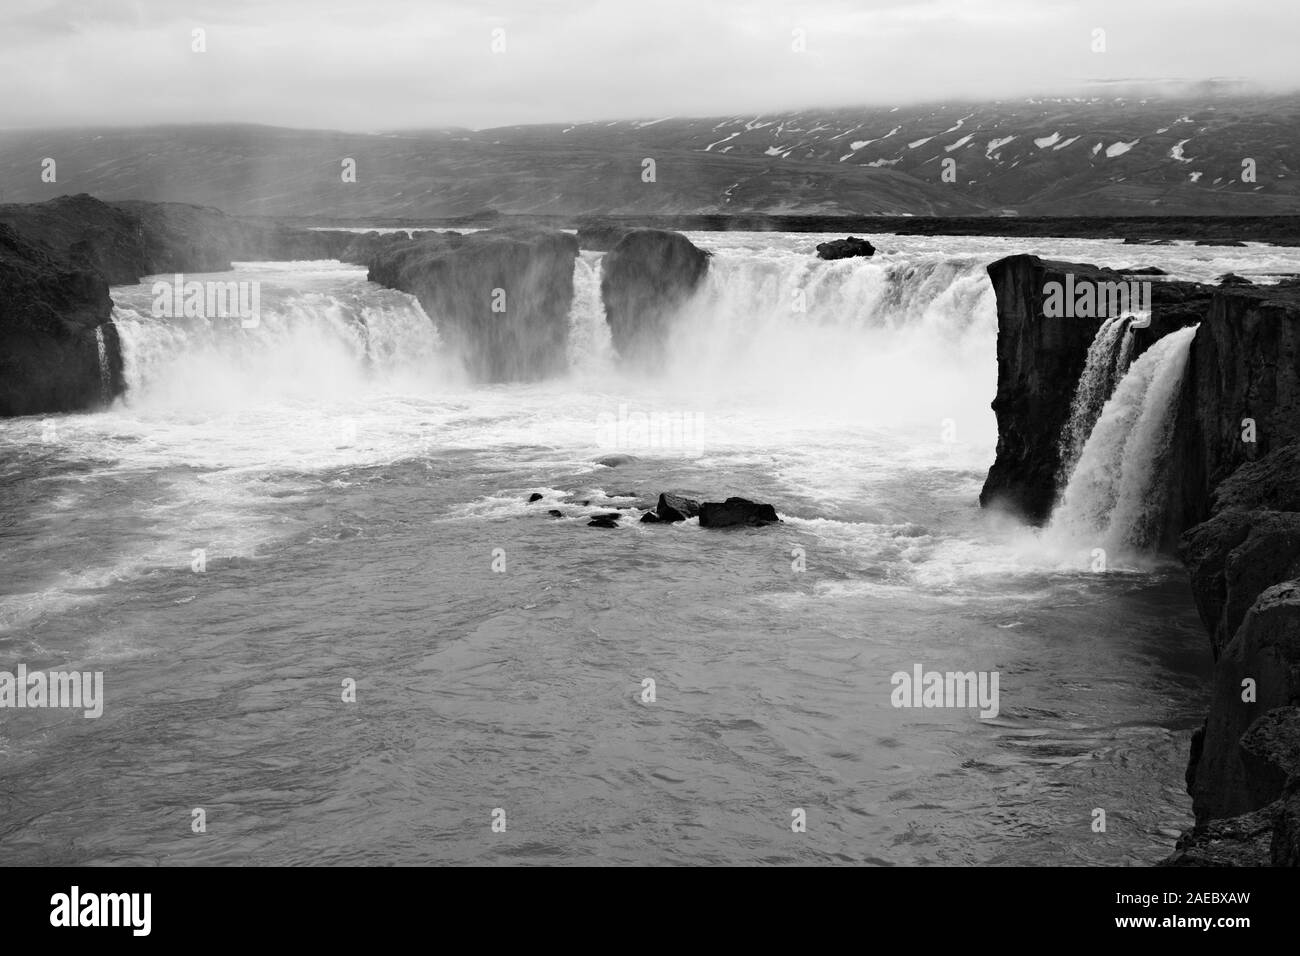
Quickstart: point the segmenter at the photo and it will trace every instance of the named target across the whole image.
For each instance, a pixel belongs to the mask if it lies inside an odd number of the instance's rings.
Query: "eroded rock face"
[[[107,281],[91,268],[74,266],[18,235],[11,227],[0,223],[0,415],[9,416],[85,410],[103,403],[122,390],[122,367],[116,332],[110,321],[112,305]],[[102,368],[96,329],[104,338],[106,368]]]
[[[1240,467],[1300,440],[1300,287],[1245,286],[1222,288],[1216,287],[1189,353],[1173,441],[1169,473],[1178,477],[1171,489],[1171,515],[1181,531],[1203,521],[1210,515],[1217,491]],[[1277,495],[1286,486],[1247,475],[1241,481]],[[1300,493],[1289,493],[1292,503],[1269,506],[1278,510],[1295,510]],[[1274,466],[1294,474],[1295,462],[1278,460]],[[1231,506],[1245,511],[1254,506],[1238,504]]]
[[[660,493],[655,512],[659,521],[672,523],[700,515],[701,505],[699,501],[672,493]]]
[[[1256,721],[1300,698],[1300,581],[1293,580],[1270,587],[1261,593],[1216,664],[1212,687],[1212,701],[1201,752],[1192,784],[1193,807],[1198,820],[1223,818],[1254,810],[1281,796],[1281,786],[1269,787],[1243,763],[1242,737]]]
[[[368,264],[370,280],[415,295],[450,345],[458,350],[469,372],[480,382],[530,381],[557,374],[565,369],[577,241],[572,235],[555,230],[493,230],[469,234],[427,234],[380,245]]]
[[[1210,709],[1203,731],[1194,737],[1186,776],[1198,827],[1182,839],[1171,863],[1212,865],[1215,860],[1257,864],[1300,865],[1300,684],[1300,486],[1300,445],[1289,445],[1241,467],[1215,489],[1212,518],[1188,531],[1181,544],[1198,610],[1209,633],[1216,660]]]
[[[1125,275],[1083,264],[1047,261],[1034,256],[1017,255],[990,264],[988,271],[996,294],[998,318],[998,389],[993,403],[999,434],[996,456],[980,496],[982,506],[1002,505],[1037,524],[1047,519],[1058,492],[1061,435],[1069,417],[1075,388],[1085,365],[1088,349],[1105,318],[1047,317],[1043,314],[1044,291],[1050,281],[1064,285],[1071,274],[1076,284],[1131,281]],[[1134,359],[1167,333],[1201,320],[1214,291],[1194,283],[1151,282],[1151,325],[1135,330],[1132,355]]]
[[[653,368],[661,365],[670,349],[676,320],[682,307],[705,279],[709,256],[679,233],[649,229],[629,231],[603,258],[601,292],[614,346],[624,361]]]

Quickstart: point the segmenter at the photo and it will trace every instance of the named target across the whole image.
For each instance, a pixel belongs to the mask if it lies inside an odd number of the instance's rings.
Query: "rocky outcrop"
[[[452,347],[458,350],[470,374],[482,382],[530,381],[557,373],[565,367],[577,242],[573,235],[555,230],[487,230],[470,234],[430,233],[382,245],[369,261],[370,280],[415,295]]]
[[[1125,275],[1087,265],[1043,260],[1035,256],[1019,255],[1002,259],[987,267],[997,298],[998,328],[997,350],[998,386],[993,405],[999,432],[996,456],[980,496],[982,506],[1005,506],[1035,523],[1045,520],[1058,493],[1061,435],[1070,413],[1075,388],[1085,363],[1087,351],[1105,317],[1045,317],[1043,305],[1048,283],[1065,283],[1070,275],[1076,285],[1130,281]],[[1201,320],[1214,292],[1195,283],[1147,280],[1151,282],[1151,325],[1134,331],[1133,355],[1134,359],[1165,334]]]
[[[703,502],[698,513],[701,528],[750,527],[762,527],[768,524],[779,522],[780,518],[772,505],[760,503],[738,497],[729,497],[723,502]]]
[[[622,239],[636,228],[630,225],[597,221],[597,222],[580,222],[575,233],[581,250],[608,251],[614,248]]]
[[[816,246],[817,255],[820,259],[831,260],[854,257],[871,257],[876,250],[868,240],[852,236],[845,238],[821,243]]]
[[[634,230],[623,237],[603,258],[601,292],[614,346],[623,360],[651,368],[661,365],[669,349],[675,321],[683,304],[693,295],[707,273],[709,256],[681,234],[656,230]]]
[[[1210,519],[1188,531],[1181,545],[1199,614],[1209,632],[1215,661],[1210,712],[1194,742],[1186,776],[1198,827],[1184,837],[1170,863],[1210,863],[1225,855],[1238,862],[1297,864],[1295,822],[1300,819],[1300,445],[1295,442],[1241,467],[1215,489]]]
[[[1175,428],[1171,474],[1178,476],[1171,489],[1171,526],[1181,532],[1210,516],[1215,489],[1240,467],[1300,439],[1300,288],[1273,286],[1216,287],[1191,347]],[[1273,467],[1292,468],[1288,462]]]
[[[96,407],[122,390],[122,368],[116,332],[111,322],[112,303],[107,282],[98,272],[83,266],[75,266],[51,254],[47,249],[18,235],[12,227],[0,223],[0,415],[8,416],[76,411]],[[100,356],[101,338],[105,354],[102,364]]]
[[[701,503],[696,500],[672,493],[661,493],[657,502],[655,513],[659,521],[669,523],[681,521],[698,516],[701,512]]]
[[[241,220],[210,208],[175,203],[103,202],[83,194],[33,204],[0,206],[0,347],[0,416],[87,410],[121,393],[123,385],[119,340],[111,320],[110,285],[135,283],[146,275],[228,271],[235,260],[334,259],[360,261],[377,247],[393,242],[392,237],[295,229],[260,220]]]

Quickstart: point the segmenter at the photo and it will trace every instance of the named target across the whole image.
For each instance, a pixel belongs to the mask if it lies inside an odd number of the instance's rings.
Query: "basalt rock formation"
[[[997,418],[999,435],[995,460],[980,496],[981,504],[1006,506],[1037,524],[1046,519],[1056,498],[1061,435],[1069,417],[1076,384],[1083,369],[1089,347],[1105,317],[1044,317],[1044,302],[1049,282],[1065,285],[1069,276],[1075,285],[1134,282],[1120,273],[1088,265],[1044,260],[1032,255],[1015,255],[990,264],[988,271],[996,294],[998,318],[998,390],[992,406]],[[1168,332],[1200,321],[1214,292],[1196,283],[1149,280],[1151,289],[1150,326],[1134,329],[1133,359]]]
[[[1213,516],[1184,535],[1182,553],[1189,570],[1198,611],[1210,635],[1215,662],[1211,708],[1204,726],[1195,736],[1186,776],[1197,825],[1180,839],[1175,853],[1167,862],[1173,865],[1300,865],[1300,712],[1300,442],[1283,447],[1240,468],[1218,486],[1214,495]]]
[[[623,360],[653,368],[662,363],[670,347],[675,321],[681,308],[699,286],[707,273],[709,256],[681,234],[657,230],[633,230],[622,238],[603,258],[601,292],[614,346]]]
[[[381,244],[368,263],[370,280],[415,295],[445,338],[460,353],[469,372],[482,382],[533,381],[564,369],[573,291],[573,269],[579,246],[573,235],[555,230],[502,230],[469,233],[430,233]]]

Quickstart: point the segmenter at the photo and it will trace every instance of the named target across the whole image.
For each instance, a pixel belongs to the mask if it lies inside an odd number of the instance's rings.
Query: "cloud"
[[[1300,7],[1263,0],[1241,0],[1228,13],[1210,0],[1100,0],[1086,4],[1062,0],[883,0],[863,3],[817,0],[794,4],[748,0],[663,0],[650,4],[593,0],[513,0],[509,2],[357,0],[326,4],[304,0],[137,0],[130,2],[7,0],[0,15],[0,126],[236,121],[361,130],[456,125],[483,127],[517,123],[674,115],[714,115],[788,108],[1008,96],[1073,90],[1090,80],[1139,77],[1235,75],[1275,88],[1300,86],[1300,71],[1290,45],[1300,23]],[[192,30],[206,30],[206,53],[192,52]],[[1106,52],[1092,51],[1093,30],[1105,30]],[[493,29],[504,29],[504,52],[492,50]]]

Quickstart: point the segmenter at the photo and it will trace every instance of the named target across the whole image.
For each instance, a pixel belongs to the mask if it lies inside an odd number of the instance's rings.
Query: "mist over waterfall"
[[[578,373],[608,369],[614,357],[609,329],[606,322],[600,288],[603,253],[582,252],[574,263],[574,294],[569,316],[568,360],[570,368]]]
[[[100,387],[101,397],[106,400],[110,398],[112,393],[112,377],[103,327],[98,325],[95,330],[98,363],[100,379]]]
[[[1104,406],[1086,442],[1050,522],[1047,535],[1063,537],[1078,544],[1117,550],[1147,550],[1158,543],[1166,498],[1163,477],[1174,424],[1174,413],[1191,343],[1197,327],[1184,328],[1163,337],[1134,362]]]
[[[127,402],[133,405],[218,407],[281,399],[331,399],[380,387],[424,391],[459,378],[456,363],[447,355],[435,327],[413,296],[365,283],[352,268],[319,263],[278,264],[262,280],[261,310],[254,323],[238,319],[153,316],[149,285],[115,288],[113,319],[121,343]],[[256,263],[237,275],[261,276]]]
[[[949,258],[895,263],[854,259],[827,262],[803,255],[727,251],[714,255],[704,282],[676,319],[665,380],[684,389],[708,389],[809,410],[831,410],[864,422],[911,421],[952,419],[983,430],[993,427],[987,402],[996,389],[996,306],[982,260]]]

